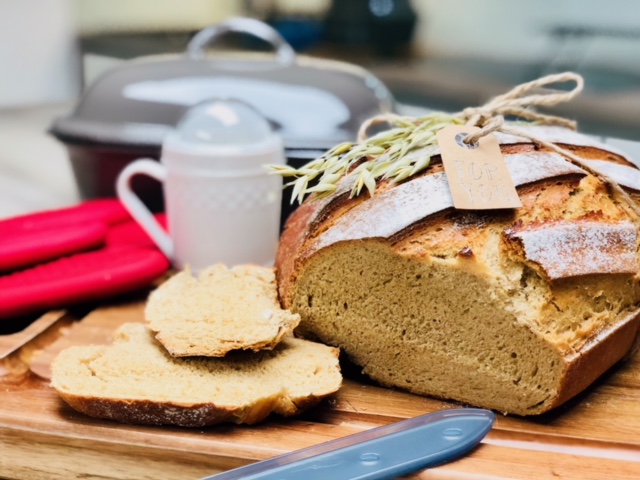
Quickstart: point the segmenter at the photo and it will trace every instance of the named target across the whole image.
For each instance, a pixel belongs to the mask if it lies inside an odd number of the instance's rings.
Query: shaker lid
[[[197,145],[209,145],[223,147],[240,147],[262,143],[270,139],[273,134],[269,123],[250,106],[241,101],[233,99],[213,99],[199,104],[189,109],[176,126],[175,138],[185,143]]]
[[[236,161],[265,155],[283,156],[281,137],[273,131],[268,121],[249,105],[237,99],[211,99],[191,107],[179,121],[174,131],[167,135],[163,143],[163,155],[198,156],[211,160]]]
[[[210,98],[233,98],[241,100],[255,108],[281,136],[287,149],[312,149],[324,151],[343,141],[355,141],[359,126],[367,119],[380,113],[391,112],[395,109],[394,99],[384,84],[367,70],[348,63],[297,56],[288,43],[271,27],[255,19],[237,18],[201,31],[192,40],[185,55],[168,55],[130,60],[107,72],[88,89],[71,114],[55,121],[50,130],[53,135],[67,143],[108,145],[118,147],[160,147],[165,136],[173,130],[186,109]],[[260,37],[274,46],[274,54],[204,54],[204,47],[226,32],[240,32]]]

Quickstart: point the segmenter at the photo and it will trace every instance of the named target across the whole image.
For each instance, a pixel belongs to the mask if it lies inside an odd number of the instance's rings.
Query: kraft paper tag
[[[512,179],[500,150],[499,144],[495,136],[491,134],[481,137],[476,145],[467,145],[461,140],[468,134],[478,131],[478,127],[459,125],[452,125],[439,130],[436,135],[441,152],[441,156],[451,192],[455,208],[460,209],[492,209],[517,208],[522,206]]]

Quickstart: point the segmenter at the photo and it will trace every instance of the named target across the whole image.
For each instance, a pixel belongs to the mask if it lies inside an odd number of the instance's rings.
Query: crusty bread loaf
[[[255,265],[239,265],[230,269],[220,263],[202,271],[196,279],[189,270],[178,273],[162,284],[149,295],[145,310],[145,316],[151,330],[157,333],[156,337],[173,356],[223,356],[233,350],[243,349],[255,351],[274,348],[286,334],[290,334],[299,322],[299,315],[281,309],[277,295],[274,269]]]
[[[522,209],[495,211],[455,211],[436,145],[408,154],[432,156],[432,167],[398,185],[381,182],[372,198],[365,194],[349,200],[352,177],[344,177],[332,197],[318,201],[308,200],[290,218],[281,241],[276,262],[280,295],[284,306],[301,315],[300,332],[342,349],[368,375],[384,385],[522,415],[539,414],[557,406],[579,393],[632,349],[640,327],[638,308],[640,301],[638,241],[638,219],[623,196],[614,194],[603,180],[570,163],[560,154],[542,149],[525,138],[496,134],[523,205]],[[566,147],[617,181],[638,199],[640,171],[627,157],[589,138],[561,128],[531,127],[530,134]]]
[[[287,416],[297,414],[338,390],[341,380],[337,350],[324,345],[290,337],[286,338],[273,350],[258,352],[231,352],[224,358],[176,358],[169,355],[143,324],[130,323],[124,325],[117,331],[114,343],[106,346],[81,346],[71,347],[61,352],[52,365],[52,385],[66,402],[75,409],[90,416],[137,424],[170,424],[182,426],[202,426],[225,422],[252,424],[263,419],[272,412]]]

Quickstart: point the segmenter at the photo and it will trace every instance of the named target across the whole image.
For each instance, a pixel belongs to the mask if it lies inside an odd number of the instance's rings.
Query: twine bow
[[[575,130],[576,122],[562,117],[543,114],[531,109],[530,107],[541,106],[551,106],[570,101],[580,94],[584,87],[584,82],[581,76],[572,72],[566,72],[558,74],[549,75],[536,80],[519,85],[503,95],[497,96],[481,107],[470,107],[455,115],[465,121],[467,125],[482,127],[479,131],[464,138],[464,143],[475,143],[483,136],[496,131],[505,131],[504,116],[508,115],[546,125],[556,125]],[[575,87],[568,92],[550,91],[543,93],[530,93],[546,86],[570,81],[575,82]]]

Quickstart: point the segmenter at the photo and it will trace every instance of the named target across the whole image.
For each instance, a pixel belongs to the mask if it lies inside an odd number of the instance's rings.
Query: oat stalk
[[[426,169],[430,163],[430,156],[406,156],[413,150],[437,143],[436,132],[448,125],[463,123],[460,119],[453,116],[438,113],[418,118],[395,117],[389,121],[392,128],[381,132],[359,143],[346,142],[338,145],[312,161],[297,169],[287,165],[269,165],[270,172],[294,179],[284,185],[293,187],[291,202],[302,202],[306,195],[314,194],[317,199],[330,195],[336,190],[338,181],[346,175],[352,173],[355,179],[352,186],[351,196],[358,196],[365,187],[370,195],[374,194],[378,179],[388,179],[395,183],[406,179]]]

